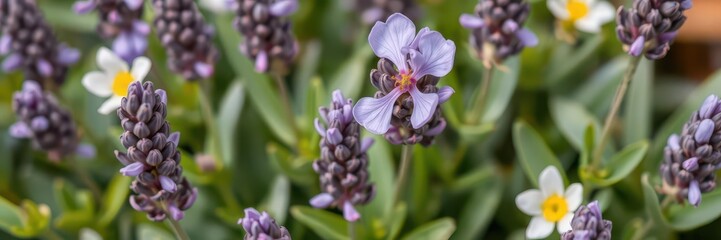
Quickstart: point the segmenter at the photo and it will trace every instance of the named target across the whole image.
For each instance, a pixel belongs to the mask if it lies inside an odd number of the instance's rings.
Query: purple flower
[[[398,75],[390,76],[395,82],[395,86],[391,92],[381,98],[372,98],[368,97],[360,99],[353,109],[353,115],[360,124],[371,132],[377,134],[385,134],[391,127],[391,119],[395,102],[404,94],[409,94],[413,102],[413,110],[410,117],[413,129],[418,129],[428,122],[432,117],[439,103],[439,95],[435,93],[422,93],[416,85],[419,79],[427,75],[442,77],[449,73],[452,68],[456,49],[453,41],[447,40],[438,32],[423,28],[416,35],[416,28],[412,21],[402,14],[397,13],[390,16],[386,22],[377,22],[372,29],[369,36],[369,42],[374,52],[378,57],[390,60],[397,68]]]
[[[238,224],[241,225],[246,232],[244,239],[249,240],[291,240],[290,234],[286,228],[278,225],[274,219],[266,212],[260,212],[253,208],[247,208],[245,211],[245,217],[238,220]]]

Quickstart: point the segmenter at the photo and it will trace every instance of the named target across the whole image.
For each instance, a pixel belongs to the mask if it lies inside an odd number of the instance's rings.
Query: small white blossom
[[[95,71],[87,73],[82,79],[82,83],[88,91],[97,96],[102,97],[109,97],[101,106],[97,111],[102,114],[108,114],[114,112],[121,104],[121,99],[127,95],[128,87],[132,82],[137,81],[142,82],[149,71],[151,67],[151,61],[147,58],[142,56],[134,59],[132,66],[129,70],[128,64],[109,49],[104,47],[99,49],[96,57],[97,65],[103,71]]]
[[[608,2],[601,0],[547,0],[547,5],[549,9],[554,16],[561,21],[564,26],[572,25],[579,30],[591,33],[596,33],[600,31],[602,25],[614,19],[615,12],[613,6]]]

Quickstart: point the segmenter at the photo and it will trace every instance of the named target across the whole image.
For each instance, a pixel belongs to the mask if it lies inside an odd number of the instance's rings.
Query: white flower
[[[548,237],[552,232],[555,224],[559,233],[563,233],[571,229],[570,223],[574,215],[574,211],[578,208],[582,201],[583,188],[581,184],[577,183],[571,184],[568,189],[564,189],[564,182],[558,170],[554,166],[549,166],[544,169],[539,176],[538,184],[541,190],[533,189],[522,192],[515,198],[516,204],[521,211],[533,217],[530,222],[526,230],[526,237],[530,239],[538,239]]]
[[[134,59],[131,70],[129,69],[127,63],[108,49],[104,47],[99,49],[96,58],[97,64],[102,71],[95,71],[87,73],[82,79],[82,83],[88,91],[97,96],[102,97],[110,97],[101,106],[97,111],[102,114],[108,114],[115,111],[120,106],[122,97],[127,96],[128,86],[135,81],[143,81],[151,67],[151,61],[147,58],[142,56]]]
[[[601,0],[547,0],[547,6],[554,16],[566,24],[575,26],[579,30],[592,33],[596,33],[600,31],[602,25],[614,19],[615,12],[613,6],[608,2]]]

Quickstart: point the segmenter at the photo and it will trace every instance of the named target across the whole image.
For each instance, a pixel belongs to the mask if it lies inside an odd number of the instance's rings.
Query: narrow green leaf
[[[98,218],[98,225],[102,227],[107,226],[116,216],[122,206],[127,202],[127,198],[129,193],[129,189],[128,187],[132,179],[133,178],[128,177],[118,174],[116,174],[111,180],[103,197],[103,201],[102,208],[99,213],[101,214]]]
[[[358,99],[360,93],[363,88],[363,83],[365,83],[369,75],[369,70],[366,66],[369,59],[373,55],[369,45],[364,45],[364,47],[357,48],[352,55],[341,67],[331,81],[330,86],[331,86],[330,90],[340,89],[347,98]]]
[[[389,220],[387,221],[388,231],[389,232],[385,240],[391,240],[396,239],[401,230],[406,219],[407,212],[407,208],[405,204],[401,202],[396,207],[393,212],[393,214],[389,215]]]
[[[423,225],[415,229],[401,239],[405,240],[430,240],[449,239],[454,232],[456,228],[454,220],[450,218],[443,218]]]
[[[496,69],[491,83],[483,111],[484,111],[481,123],[491,123],[496,121],[503,113],[506,109],[515,91],[518,81],[521,65],[520,57],[512,57],[504,62],[505,69]]]
[[[604,37],[600,33],[588,40],[579,48],[575,50],[573,46],[565,44],[560,44],[556,47],[548,67],[547,78],[550,86],[563,82],[563,80],[570,78],[573,73],[579,69],[590,60],[594,56],[594,52],[600,47],[603,42]]]
[[[514,124],[513,137],[514,146],[519,157],[520,162],[529,180],[536,186],[538,186],[538,177],[543,170],[544,169],[549,166],[553,166],[558,169],[566,183],[568,182],[565,174],[565,170],[555,155],[540,136],[537,131],[523,121],[518,121]]]
[[[620,152],[613,156],[605,166],[605,170],[602,174],[606,173],[606,176],[595,176],[599,179],[593,179],[594,183],[600,186],[610,186],[627,177],[645,157],[649,145],[647,141],[643,140],[626,147]]]
[[[642,177],[642,183],[645,209],[648,216],[654,222],[657,227],[663,227],[668,226],[668,223],[663,216],[659,202],[658,195],[657,197],[656,192],[649,182],[649,178],[648,173],[644,173]]]
[[[390,146],[386,140],[381,136],[373,135],[375,143],[368,151],[370,182],[374,183],[376,187],[376,195],[373,201],[366,206],[362,214],[374,217],[381,219],[385,219],[388,214],[390,214],[393,206],[392,200],[393,194],[393,188],[395,180],[395,174],[393,171],[393,157]]]
[[[584,135],[584,143],[583,148],[581,152],[580,165],[579,171],[583,170],[588,164],[595,148],[596,139],[596,135],[595,133],[597,128],[593,124],[589,123],[586,128]]]
[[[342,217],[324,210],[316,209],[304,206],[295,206],[291,208],[291,215],[297,220],[311,229],[322,238],[327,239],[349,239],[347,234],[348,224]]]
[[[241,79],[258,113],[262,116],[269,128],[284,144],[291,145],[295,145],[297,140],[295,133],[290,125],[291,121],[285,116],[279,94],[274,89],[271,84],[272,80],[269,76],[257,73],[254,68],[253,63],[247,58],[237,51],[237,45],[240,41],[239,35],[234,31],[217,31],[220,40],[225,53],[224,56],[227,57],[237,75],[241,76]],[[214,17],[215,24],[218,29],[232,29],[232,16],[228,15]]]
[[[598,116],[602,116],[607,112],[615,93],[617,87],[621,80],[623,74],[627,67],[628,59],[626,56],[616,58],[604,65],[592,74],[590,78],[584,82],[584,84],[574,91],[573,99],[577,100],[583,104],[591,112]]]
[[[12,203],[6,199],[0,196],[0,227],[4,230],[9,232],[11,228],[22,226],[22,210],[17,206]]]
[[[96,31],[96,24],[98,23],[98,19],[95,14],[77,14],[73,12],[70,4],[65,4],[68,2],[60,1],[43,1],[42,4],[38,4],[47,19],[46,21],[52,25],[61,28],[74,31],[87,33]]]
[[[599,132],[600,124],[598,120],[580,104],[578,102],[559,97],[555,97],[550,99],[550,108],[552,117],[556,125],[564,136],[575,149],[582,152],[584,145],[584,138],[586,135],[587,127],[592,126],[595,132]]]
[[[485,167],[481,168],[478,168],[464,175],[456,177],[454,181],[450,187],[450,191],[455,192],[463,192],[476,189],[483,183],[488,181],[488,179],[493,177],[495,169],[491,167]]]
[[[236,128],[240,118],[243,108],[245,96],[243,86],[240,80],[235,80],[229,87],[221,101],[217,119],[218,131],[220,139],[220,144],[222,153],[222,157],[225,166],[230,166],[235,159],[235,144]]]
[[[653,66],[653,62],[642,58],[640,64],[630,85],[625,103],[623,123],[623,144],[630,144],[648,138],[651,130],[652,98]]]
[[[263,208],[280,224],[284,223],[286,218],[288,205],[290,200],[290,183],[287,177],[282,175],[278,175],[275,180],[263,204]]]
[[[471,196],[467,200],[460,214],[458,222],[458,229],[451,239],[465,240],[481,239],[488,225],[496,212],[502,196],[502,183],[498,177],[490,177],[483,180],[473,192]]]
[[[690,204],[687,204],[683,206],[679,205],[674,205],[669,209],[668,220],[673,229],[680,231],[686,231],[698,228],[712,222],[721,216],[721,191],[716,190],[703,195],[701,203],[697,208]]]

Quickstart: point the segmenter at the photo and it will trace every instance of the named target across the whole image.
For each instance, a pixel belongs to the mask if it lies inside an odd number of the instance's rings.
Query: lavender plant
[[[100,23],[97,26],[97,31],[100,36],[106,39],[113,39],[112,50],[127,62],[131,62],[132,60],[145,54],[148,44],[147,37],[150,32],[150,26],[142,20],[143,12],[143,0],[84,0],[76,2],[73,6],[76,13],[85,14],[93,10],[97,11]]]
[[[286,228],[278,225],[272,217],[270,217],[268,213],[264,211],[262,213],[253,208],[247,208],[245,211],[245,217],[238,220],[238,224],[242,226],[246,233],[244,237],[245,240],[291,240],[290,234]]]
[[[581,205],[574,215],[571,224],[572,229],[562,234],[561,240],[610,240],[612,231],[612,222],[608,220],[603,219],[598,200],[585,205]]]
[[[624,45],[624,49],[629,55],[636,56],[642,55],[651,60],[656,60],[664,57],[670,49],[670,45],[676,36],[678,31],[686,20],[684,12],[692,7],[692,0],[634,0],[632,8],[628,9],[621,7],[618,8],[616,19],[617,23],[616,33],[618,38]]]
[[[297,44],[291,32],[291,26],[288,16],[296,11],[298,7],[298,0],[237,0],[236,9],[237,16],[234,22],[234,27],[244,36],[244,42],[240,44],[239,48],[242,53],[255,62],[255,70],[258,72],[266,72],[271,70],[273,63],[277,63],[282,69],[287,68],[293,59],[297,52]]]

